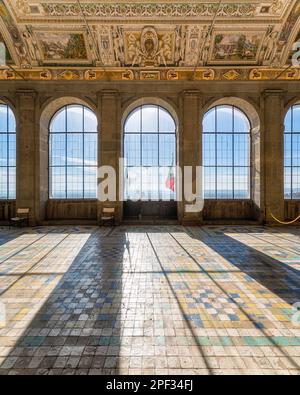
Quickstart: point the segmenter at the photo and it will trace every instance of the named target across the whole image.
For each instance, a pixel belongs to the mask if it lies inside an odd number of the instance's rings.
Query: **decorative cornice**
[[[174,17],[178,18],[193,17],[209,17],[214,16],[217,10],[217,16],[224,17],[250,17],[254,16],[257,6],[250,2],[246,3],[239,2],[235,3],[227,3],[220,6],[218,10],[218,3],[213,3],[209,2],[205,3],[152,3],[147,3],[97,3],[82,3],[82,9],[86,17],[133,18],[157,18]],[[81,15],[81,9],[77,3],[41,3],[43,11],[47,16],[62,17],[75,17]]]
[[[275,69],[267,68],[220,68],[216,69],[206,68],[197,68],[194,74],[193,68],[179,69],[166,68],[148,69],[126,69],[120,68],[110,69],[92,68],[86,69],[78,67],[79,68],[47,68],[23,69],[19,68],[14,71],[10,69],[0,69],[0,81],[14,81],[18,80],[39,81],[122,81],[148,81],[152,82],[159,81],[223,81],[269,81],[273,80],[282,81],[300,81],[300,69],[291,69],[287,70],[282,68]]]

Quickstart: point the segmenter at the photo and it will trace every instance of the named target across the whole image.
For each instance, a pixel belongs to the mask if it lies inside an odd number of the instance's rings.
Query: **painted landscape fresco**
[[[248,33],[244,34],[219,34],[215,35],[214,46],[211,60],[218,61],[247,62],[256,60],[260,42],[260,36],[256,33]]]
[[[0,32],[0,57],[1,65],[4,64],[11,64],[13,63],[11,55],[8,49],[1,33]],[[4,49],[4,53],[1,52],[2,50],[2,45]]]
[[[38,32],[37,34],[43,53],[44,59],[50,61],[70,61],[74,62],[78,61],[87,60],[87,53],[83,34],[79,33],[64,33],[42,32]]]

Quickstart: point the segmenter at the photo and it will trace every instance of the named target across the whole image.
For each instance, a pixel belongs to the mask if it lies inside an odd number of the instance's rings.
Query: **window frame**
[[[7,164],[4,166],[0,165],[0,168],[6,169],[6,197],[0,198],[0,200],[11,201],[16,200],[17,186],[16,187],[17,177],[16,171],[17,167],[17,130],[16,118],[14,113],[11,107],[6,103],[0,101],[0,106],[6,108],[6,123],[7,121],[6,131],[0,131],[0,135],[6,136],[6,145]],[[15,138],[15,165],[9,165],[10,161],[9,136],[14,134]],[[13,197],[10,197],[10,169],[15,169]],[[14,131],[10,131],[9,118],[9,111],[14,118],[14,124],[15,126]]]
[[[252,128],[250,120],[246,113],[238,106],[228,103],[222,103],[209,108],[205,113],[202,120],[202,137],[206,135],[211,135],[215,136],[214,157],[215,155],[214,165],[205,165],[204,160],[204,138],[202,138],[203,174],[203,195],[205,200],[245,201],[248,201],[252,199],[252,177],[253,173],[252,162],[252,155],[253,151],[252,142],[252,134],[251,132]],[[228,135],[232,136],[232,165],[218,165],[218,142],[217,135]],[[234,135],[244,135],[248,136],[248,165],[235,165],[235,154],[234,146],[235,148]],[[231,169],[232,173],[232,186],[229,191],[233,195],[230,197],[218,197],[218,176],[217,169],[222,168]],[[248,169],[248,186],[247,193],[248,197],[245,198],[241,197],[235,197],[235,187],[236,183],[235,178],[235,169],[239,169],[241,168]],[[217,120],[217,115],[218,109],[223,107],[230,107],[232,111],[232,131],[228,132],[221,132],[217,131],[218,127]],[[205,197],[205,168],[215,169],[215,186],[213,190],[214,194],[214,197]],[[236,110],[243,114],[248,123],[249,127],[248,132],[234,132],[235,124],[235,116],[234,111]],[[205,132],[203,124],[205,116],[211,111],[215,111],[215,117],[214,121],[215,125],[215,129],[214,132]]]
[[[130,111],[124,120],[123,125],[123,151],[124,163],[123,174],[124,178],[123,189],[123,195],[124,201],[137,201],[141,202],[154,201],[176,201],[177,190],[175,181],[175,186],[174,197],[169,199],[162,197],[160,185],[160,169],[163,168],[168,169],[172,166],[160,165],[160,136],[175,136],[174,148],[173,167],[175,180],[176,180],[177,149],[177,122],[167,108],[160,104],[148,102],[136,106]],[[158,198],[154,199],[139,197],[138,199],[125,197],[126,189],[126,183],[125,174],[126,168],[137,168],[137,167],[141,169],[140,184],[140,192],[142,196],[143,186],[142,175],[142,169],[145,168],[158,167],[158,185],[157,192]],[[136,135],[140,136],[140,148],[139,153],[140,161],[140,165],[126,165],[125,160],[125,139],[127,135]],[[142,136],[147,135],[157,136],[157,160],[158,164],[157,166],[143,165],[143,143]],[[157,131],[143,131],[143,125],[142,108],[153,107],[157,108]],[[160,109],[167,113],[174,123],[174,132],[160,132],[159,127],[159,111]],[[126,125],[131,116],[136,112],[140,112],[139,131],[130,132],[126,132]]]
[[[284,119],[284,175],[284,200],[291,201],[299,201],[300,199],[300,198],[294,197],[293,178],[295,169],[298,169],[300,172],[300,165],[298,166],[293,164],[293,136],[298,135],[296,136],[300,136],[300,130],[298,131],[294,131],[294,108],[298,107],[300,111],[300,103],[296,103],[289,107]],[[288,136],[286,135],[290,136],[290,153],[291,157],[290,161],[290,165],[288,167],[285,163],[285,157],[286,149],[285,136]],[[286,185],[285,180],[286,178],[285,173],[286,169],[290,169],[290,189],[289,193],[290,197],[286,197]],[[289,131],[286,130],[286,120],[290,111],[291,111],[291,130]],[[300,147],[299,150],[300,151]]]
[[[58,109],[52,116],[49,122],[48,131],[48,199],[51,200],[80,201],[78,200],[92,201],[97,200],[97,185],[96,188],[96,197],[84,197],[85,189],[85,182],[84,184],[85,177],[84,172],[86,168],[96,168],[96,184],[97,182],[97,176],[99,148],[99,125],[97,117],[95,111],[85,104],[71,103],[63,106]],[[82,165],[68,165],[67,160],[67,148],[68,150],[67,138],[68,134],[78,135],[82,135]],[[51,155],[52,151],[51,142],[51,135],[65,135],[65,165],[51,165]],[[81,184],[82,188],[82,197],[68,197],[68,168],[75,168],[78,167],[82,167],[82,180]],[[61,198],[56,197],[52,197],[52,168],[65,168],[65,181],[64,185],[65,197]],[[85,155],[84,144],[84,136],[89,134],[96,135],[96,165],[86,165],[84,162]],[[82,131],[68,131],[67,117],[67,109],[70,107],[82,107]],[[84,116],[85,109],[91,111],[95,116],[97,120],[97,128],[95,132],[86,131],[84,130],[85,120],[84,122],[85,114]],[[51,131],[51,126],[56,116],[63,112],[65,110],[65,124],[64,131],[60,131],[56,132]]]

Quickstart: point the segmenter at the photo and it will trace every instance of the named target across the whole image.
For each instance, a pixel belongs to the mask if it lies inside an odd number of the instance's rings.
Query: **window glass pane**
[[[145,166],[158,166],[158,135],[156,134],[145,134],[143,135],[142,136],[142,165]]]
[[[83,165],[83,136],[82,134],[74,133],[68,133],[67,136],[67,165],[70,166],[76,166]]]
[[[95,133],[88,133],[84,135],[84,165],[89,166],[97,166],[97,134]]]
[[[58,133],[56,134],[50,134],[50,166],[60,166],[65,165],[66,153],[66,148],[65,144],[66,138],[66,134]]]
[[[142,199],[145,200],[158,200],[159,198],[158,183],[158,168],[157,166],[147,167],[143,166],[145,167],[142,167]]]
[[[235,167],[234,170],[234,198],[237,199],[249,199],[250,197],[249,182],[250,177],[249,176],[249,168],[247,167]]]
[[[84,197],[87,198],[96,198],[97,196],[97,168],[95,167],[85,167],[84,170]]]
[[[233,136],[229,134],[217,134],[217,166],[229,166],[233,164],[233,154],[232,150],[233,146]]]
[[[51,122],[50,128],[50,132],[54,133],[57,132],[66,132],[66,112],[65,108],[56,113],[55,115]]]
[[[97,132],[97,118],[94,112],[89,109],[85,107],[84,110],[84,131],[87,132]]]
[[[176,138],[175,134],[167,134],[163,135],[159,135],[159,165],[162,166],[170,166],[175,165],[176,159],[175,155],[176,149],[175,145],[176,143]]]
[[[125,160],[124,177],[124,198],[136,200],[141,199],[146,200],[150,199],[154,200],[168,198],[175,196],[168,178],[170,169],[176,162],[176,143],[175,124],[170,114],[165,110],[158,106],[150,105],[145,105],[137,109],[130,114],[125,124],[124,145],[124,156]]]
[[[204,116],[203,151],[204,177],[203,175],[204,196],[207,200],[215,198],[220,199],[248,199],[250,196],[250,186],[249,182],[250,178],[250,124],[245,114],[237,108],[227,105],[218,106],[211,110]],[[212,130],[214,126],[214,120],[212,116],[215,110],[217,120],[215,134],[206,133],[209,129]]]
[[[220,199],[232,199],[233,197],[233,171],[232,167],[218,167],[217,170],[217,198]]]
[[[8,165],[11,166],[16,166],[16,134],[8,134],[8,139],[9,143],[8,147],[9,149],[9,156]]]
[[[9,132],[14,132],[15,134],[16,130],[16,124],[15,117],[12,110],[9,107],[8,110],[8,118],[9,116],[8,123],[8,128]]]
[[[239,110],[240,109],[234,108],[234,132],[241,133],[249,133],[250,129],[250,125],[248,120],[244,113]]]
[[[216,198],[216,176],[215,171],[216,173],[216,168],[214,167],[205,167],[204,170],[203,180],[204,198],[208,199],[212,199]]]
[[[7,134],[1,134],[0,132],[0,166],[7,166],[8,162],[7,151]]]
[[[289,109],[285,121],[284,151],[284,158],[285,172],[284,183],[285,199],[300,199],[299,177],[300,159],[300,105],[295,105]]]
[[[139,106],[139,108],[132,112],[128,117],[125,124],[125,133],[136,133],[141,131],[141,109]]]
[[[285,199],[290,199],[292,198],[291,189],[292,185],[291,184],[292,177],[291,179],[291,167],[285,167],[284,172],[284,195]]]
[[[298,106],[294,106],[292,112],[292,128],[293,132],[300,132],[300,105],[296,105]]]
[[[9,175],[9,184],[8,199],[15,199],[16,197],[16,169],[15,167],[11,167],[8,169]]]
[[[132,134],[128,135],[127,133],[124,138],[124,152],[125,164],[128,166],[137,166],[141,165],[141,135],[139,134]]]
[[[0,132],[7,132],[8,128],[7,121],[7,106],[5,105],[0,105]]]
[[[63,111],[58,112],[53,119],[50,132],[49,154],[50,172],[49,176],[50,182],[50,198],[63,199],[92,198],[96,198],[97,194],[97,165],[98,161],[97,154],[98,150],[97,135],[97,120],[95,114],[86,107],[75,105],[65,107]],[[67,116],[67,128],[61,126],[66,123]],[[85,127],[85,134],[83,130],[83,124]],[[53,128],[57,124],[57,129]]]
[[[295,166],[300,166],[300,134],[293,134],[292,137],[292,165]]]
[[[8,168],[6,167],[0,167],[0,199],[7,199],[8,195],[7,197],[8,192],[7,189],[7,184]]]
[[[81,166],[73,166],[71,167],[67,167],[67,198],[72,199],[83,198],[83,167]]]
[[[206,133],[214,133],[216,129],[216,109],[214,108],[210,110],[204,115],[203,124],[203,132]]]
[[[250,139],[249,134],[238,134],[234,135],[234,165],[237,166],[249,166],[249,157]]]
[[[50,178],[50,198],[58,199],[62,199],[66,198],[66,176],[65,172],[66,168],[64,167],[53,167],[52,169],[51,167]]]
[[[73,106],[68,106],[67,109],[67,132],[83,132],[83,108],[84,107],[75,105]]]
[[[230,106],[219,106],[221,107],[217,107],[217,132],[219,133],[223,132],[224,133],[229,133],[233,132],[233,108]]]
[[[216,148],[215,143],[216,139],[215,134],[203,134],[203,162],[204,166],[215,166],[216,162]]]
[[[15,168],[16,164],[16,141],[15,118],[13,113],[11,109],[6,105],[0,103],[0,168],[1,166],[0,175],[0,199],[15,199],[16,191],[16,187],[15,176],[16,172]]]
[[[160,167],[159,170],[159,190],[160,194],[159,198],[163,200],[174,200],[175,198],[176,184],[176,169],[177,168],[169,166],[171,167]]]
[[[292,198],[297,200],[300,199],[300,167],[296,167],[294,168],[293,169],[292,179],[293,189],[292,194]]]
[[[124,195],[125,199],[138,200],[140,200],[142,195],[141,188],[141,171],[142,167],[125,167],[124,178],[124,182],[125,188]]]
[[[291,149],[292,135],[290,134],[285,134],[284,137],[284,160],[285,166],[291,166],[291,159],[292,147]]]
[[[174,133],[175,131],[175,123],[173,119],[169,113],[163,109],[161,108],[159,108],[159,132]]]
[[[285,131],[287,132],[291,132],[292,130],[292,109],[289,109],[289,110],[286,115],[285,120]]]
[[[158,132],[158,107],[156,106],[143,106],[142,109],[142,132]]]

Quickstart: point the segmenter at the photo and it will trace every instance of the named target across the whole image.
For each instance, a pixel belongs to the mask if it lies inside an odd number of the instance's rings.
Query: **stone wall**
[[[270,210],[280,219],[291,218],[299,211],[299,202],[285,202],[283,194],[283,143],[284,117],[289,106],[300,100],[300,82],[291,81],[241,82],[214,81],[200,82],[195,81],[183,82],[137,82],[57,81],[46,82],[8,81],[0,83],[0,99],[10,105],[15,114],[17,122],[17,192],[16,207],[30,207],[32,224],[41,224],[48,220],[71,219],[81,221],[98,219],[101,208],[101,201],[48,201],[48,127],[51,118],[58,109],[64,105],[74,103],[85,104],[95,111],[99,122],[99,164],[104,165],[112,165],[118,169],[118,162],[122,152],[122,127],[125,115],[138,103],[164,103],[177,122],[178,165],[200,165],[202,160],[201,143],[202,117],[207,110],[217,104],[233,104],[241,108],[249,118],[251,125],[252,144],[251,155],[252,170],[251,175],[252,191],[250,201],[207,201],[203,213],[185,213],[184,202],[178,204],[178,217],[180,222],[198,224],[205,222],[225,220],[235,222],[239,220],[273,223]],[[118,201],[113,204],[117,209],[118,220],[122,221],[123,203]]]

